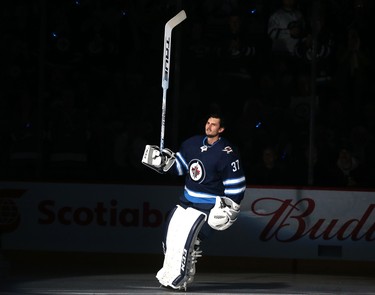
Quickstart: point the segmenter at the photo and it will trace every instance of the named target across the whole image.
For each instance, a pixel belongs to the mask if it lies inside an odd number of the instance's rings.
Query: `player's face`
[[[205,128],[205,132],[207,137],[217,137],[223,132],[224,128],[220,126],[220,119],[218,118],[209,118],[206,123]]]

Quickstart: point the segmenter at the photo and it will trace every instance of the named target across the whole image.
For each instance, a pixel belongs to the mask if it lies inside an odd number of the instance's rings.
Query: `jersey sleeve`
[[[240,158],[236,153],[232,153],[225,156],[225,160],[223,162],[222,172],[222,176],[224,188],[224,192],[225,196],[231,199],[239,205],[244,196],[246,188],[246,181],[245,174],[242,167]]]
[[[174,156],[176,156],[176,160],[174,165],[173,168],[173,173],[178,175],[181,176],[186,174],[188,170],[187,155],[186,153],[188,149],[189,141],[187,140],[181,144],[181,146]]]

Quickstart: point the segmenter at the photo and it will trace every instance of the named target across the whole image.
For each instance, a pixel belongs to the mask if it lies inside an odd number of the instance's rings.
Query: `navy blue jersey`
[[[179,175],[186,175],[184,192],[184,196],[190,203],[214,204],[216,196],[225,196],[232,199],[239,205],[244,196],[246,185],[245,178],[238,154],[232,148],[230,144],[225,138],[221,138],[212,145],[207,145],[207,138],[204,136],[194,136],[183,142],[179,150],[176,154],[176,163],[174,166],[175,172]]]

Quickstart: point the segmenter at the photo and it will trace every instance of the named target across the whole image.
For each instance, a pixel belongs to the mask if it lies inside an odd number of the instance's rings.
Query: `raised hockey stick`
[[[163,57],[162,74],[162,86],[163,90],[162,109],[161,124],[160,147],[161,152],[164,148],[165,128],[166,106],[167,90],[169,86],[169,76],[171,60],[170,58],[171,56],[172,34],[172,29],[186,19],[186,14],[184,10],[182,10],[165,24],[164,41]]]

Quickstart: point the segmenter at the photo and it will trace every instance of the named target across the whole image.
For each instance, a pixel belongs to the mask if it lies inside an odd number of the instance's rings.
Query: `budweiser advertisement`
[[[66,251],[83,252],[134,253],[160,253],[163,226],[169,211],[174,207],[182,191],[182,186],[152,186],[109,184],[48,183],[16,182],[0,182],[0,225],[2,248],[8,250]],[[363,261],[375,261],[373,248],[375,244],[375,191],[344,191],[329,189],[263,188],[248,187],[241,208],[241,213],[236,223],[226,231],[215,232],[204,244],[205,255],[262,257],[300,259],[337,259]]]

